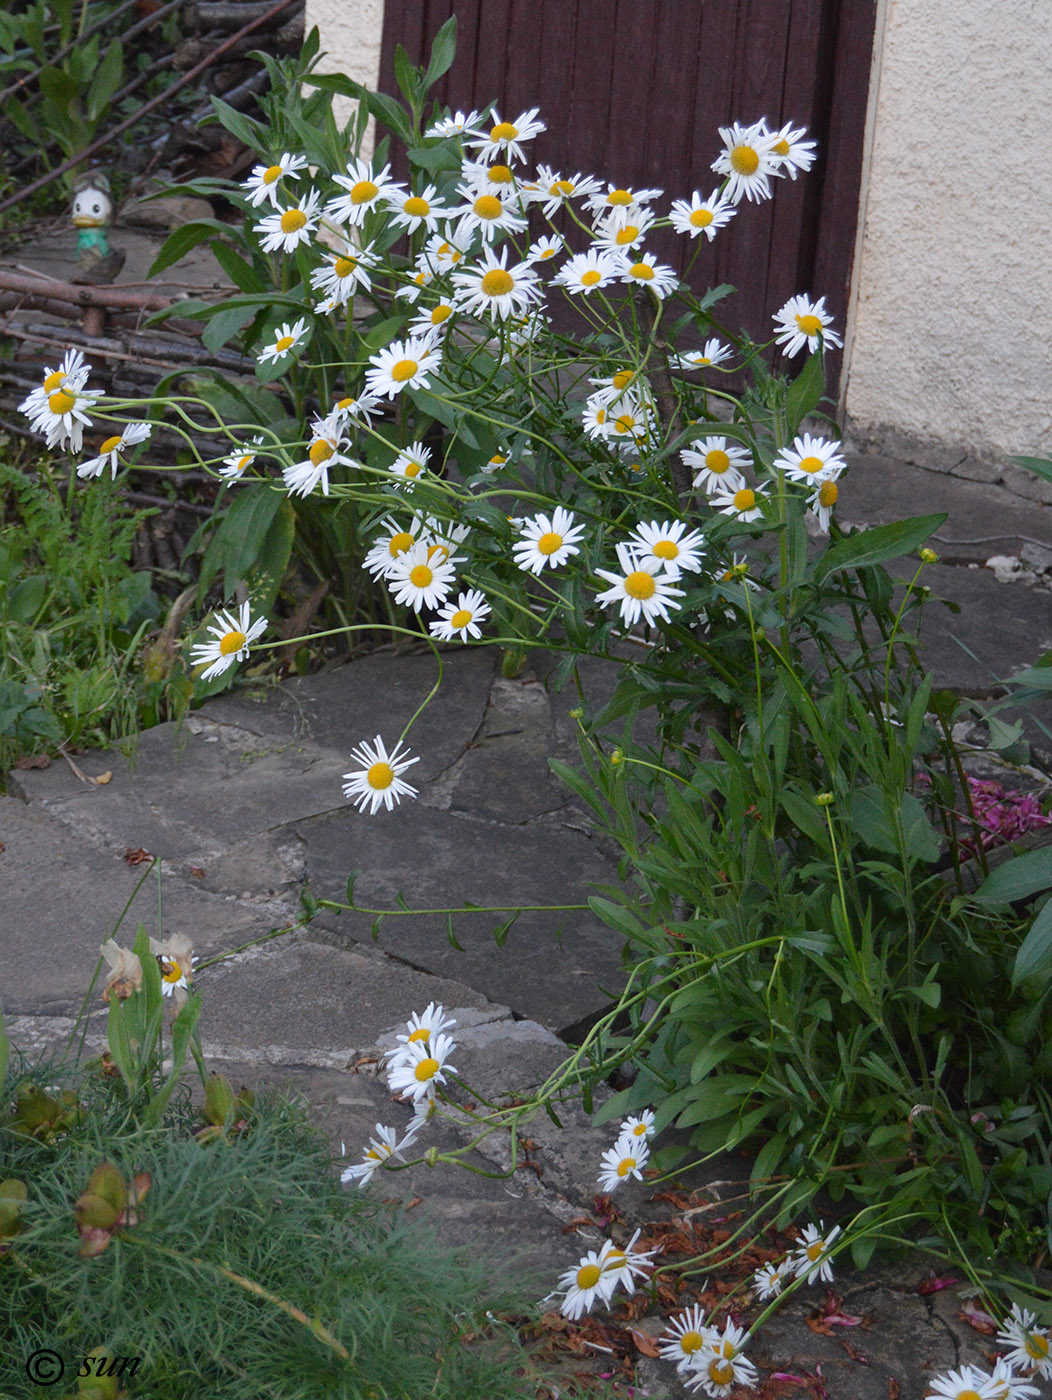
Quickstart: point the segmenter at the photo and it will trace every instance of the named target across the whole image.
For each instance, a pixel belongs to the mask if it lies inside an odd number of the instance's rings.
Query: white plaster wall
[[[316,71],[323,73],[342,73],[371,89],[376,89],[379,77],[383,28],[384,0],[306,0],[305,25],[307,33],[314,25],[320,29],[322,56]],[[334,114],[341,127],[351,118],[357,105],[353,100],[338,96],[334,100]],[[372,147],[373,127],[370,123],[362,153],[366,158]]]
[[[845,395],[846,411],[862,430],[887,426],[982,455],[1052,453],[1052,0],[887,0],[877,90]]]

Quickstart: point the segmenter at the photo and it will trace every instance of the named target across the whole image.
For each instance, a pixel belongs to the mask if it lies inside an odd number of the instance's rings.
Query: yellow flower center
[[[291,348],[294,343],[294,337],[290,335],[284,335],[277,339],[274,347],[278,354],[284,354]]]
[[[104,455],[115,451],[120,447],[122,439],[119,435],[107,438],[102,444],[99,452]]]
[[[226,634],[220,641],[219,650],[221,655],[226,656],[236,653],[246,645],[246,635],[237,629]]]
[[[602,1272],[599,1266],[595,1264],[587,1264],[578,1269],[576,1280],[578,1288],[584,1290],[592,1288],[598,1283]]]
[[[46,392],[50,394],[63,387],[66,377],[64,371],[55,371],[44,378],[43,387]]]
[[[60,389],[59,391],[51,394],[48,400],[48,405],[51,412],[56,415],[64,415],[72,410],[76,401],[76,395],[66,389]]]
[[[398,383],[403,383],[411,379],[418,369],[418,365],[416,361],[407,358],[396,362],[391,370],[391,378]]]
[[[707,454],[705,460],[705,466],[708,471],[718,475],[727,471],[730,466],[730,459],[728,454],[721,449],[712,449]]]
[[[429,1039],[430,1033],[430,1028],[422,1026],[413,1031],[408,1038],[408,1042],[421,1041],[425,1041]]]
[[[497,297],[505,295],[511,292],[515,285],[514,278],[505,270],[501,268],[494,268],[487,272],[483,277],[480,284],[481,289],[484,294],[491,297]]]
[[[567,197],[573,193],[575,186],[573,182],[565,179],[556,180],[549,188],[549,194]]]
[[[954,1400],[982,1400],[977,1391],[971,1388],[967,1388],[956,1393]]]
[[[387,762],[377,762],[370,766],[366,774],[366,781],[371,788],[378,790],[384,790],[391,786],[395,776],[392,767]]]
[[[348,256],[341,256],[336,258],[333,265],[336,276],[341,279],[346,278],[354,272],[357,266],[357,260]]]
[[[443,545],[439,544],[428,546],[427,557],[429,562],[437,558],[439,563],[443,563],[448,559],[450,551]]]
[[[712,362],[710,358],[706,356],[699,355],[694,357],[694,362],[698,367],[710,365]]]
[[[269,186],[277,181],[283,175],[283,169],[281,165],[271,165],[264,173],[262,178],[264,184]]]
[[[609,1272],[622,1268],[627,1261],[627,1255],[623,1250],[613,1249],[608,1255],[603,1267],[605,1272]]]
[[[1027,1332],[1025,1336],[1025,1349],[1029,1357],[1037,1359],[1042,1359],[1049,1356],[1049,1338],[1043,1334]]]
[[[490,134],[490,138],[492,142],[510,141],[515,139],[518,135],[518,129],[514,124],[505,121],[499,123],[493,127]]]
[[[664,559],[673,559],[677,557],[680,551],[678,546],[672,539],[665,539],[657,542],[653,545],[652,552],[656,557]],[[646,1128],[642,1123],[633,1128],[633,1136],[645,1136]]]
[[[639,231],[638,226],[628,224],[618,231],[615,237],[615,242],[620,246],[625,246],[630,245],[638,239],[639,235]]]
[[[818,495],[818,500],[820,505],[827,508],[833,506],[836,502],[838,498],[838,488],[835,482],[831,481],[822,482]]]
[[[632,1172],[636,1167],[637,1163],[634,1156],[627,1156],[619,1162],[616,1170],[619,1177],[623,1178]],[[629,580],[634,576],[630,575],[626,581],[626,592],[630,591],[629,586]],[[650,579],[651,584],[654,582]]]
[[[432,325],[438,325],[445,321],[452,313],[453,308],[445,304],[441,304],[432,311],[430,318]]]
[[[692,1355],[704,1345],[704,1339],[701,1334],[694,1330],[689,1330],[683,1334],[679,1340],[679,1344],[682,1351],[687,1355]]]
[[[627,411],[618,416],[614,424],[615,429],[619,432],[624,433],[630,433],[636,425],[635,416]]]
[[[817,1261],[823,1252],[824,1246],[824,1241],[820,1239],[809,1244],[806,1248],[805,1252],[808,1259],[812,1262]]]
[[[437,1059],[429,1057],[420,1061],[415,1068],[414,1073],[416,1079],[422,1083],[433,1078],[439,1069],[439,1063]],[[390,774],[390,768],[386,769]]]
[[[422,589],[427,588],[431,583],[433,579],[433,572],[431,568],[424,564],[418,564],[412,568],[409,574],[409,580],[416,587]]]
[[[634,201],[631,192],[625,189],[614,189],[607,195],[606,204],[613,206],[622,206],[629,205]]]
[[[424,286],[430,279],[430,274],[425,271],[421,271],[413,277],[413,283],[418,286]]]
[[[718,1385],[730,1385],[734,1380],[734,1369],[730,1363],[719,1359],[715,1359],[709,1362],[708,1372],[709,1380]]]
[[[330,440],[320,439],[313,442],[309,450],[309,458],[312,464],[316,467],[320,466],[334,455],[334,448]]]
[[[250,454],[247,454],[240,457],[237,464],[236,469],[239,473],[245,470],[251,463],[254,459],[254,455]]]
[[[618,390],[622,390],[629,385],[634,377],[634,373],[626,370],[621,370],[614,374],[611,382],[613,387]]]
[[[714,217],[710,209],[705,208],[701,208],[692,211],[689,217],[689,222],[693,227],[704,228],[711,224]]]
[[[599,407],[595,414],[595,419],[597,426],[601,426],[605,423],[607,415],[606,414],[605,408]]]
[[[290,209],[283,213],[280,220],[280,226],[283,233],[290,234],[303,228],[307,222],[307,215],[301,209]]]
[[[370,180],[363,180],[354,184],[350,191],[350,198],[352,203],[357,205],[367,203],[376,197],[379,192],[378,186]]]
[[[158,962],[163,981],[170,984],[174,984],[178,982],[182,979],[182,971],[180,967],[177,963],[162,956],[158,956]]]
[[[801,459],[798,469],[808,474],[812,475],[822,470],[825,465],[824,461],[820,458],[816,456],[808,456]]]
[[[755,506],[755,494],[751,489],[745,488],[736,492],[733,498],[733,503],[736,510],[743,511],[752,510]]]
[[[641,570],[631,572],[626,576],[624,585],[625,591],[629,596],[638,600],[646,600],[652,597],[656,591],[656,585],[653,576],[646,571]],[[624,1174],[619,1166],[619,1174]],[[633,1159],[624,1159],[629,1162]]]
[[[430,206],[428,202],[421,197],[411,197],[405,201],[403,208],[405,212],[413,216],[426,216],[430,211]]]
[[[638,280],[651,280],[654,276],[654,269],[643,261],[630,266],[630,275]]]
[[[490,220],[499,218],[504,210],[499,197],[492,195],[481,195],[474,201],[473,210],[478,218]]]
[[[472,620],[473,615],[470,610],[461,608],[454,612],[450,619],[450,624],[453,629],[457,630],[465,628]]]
[[[821,319],[812,314],[798,315],[795,318],[799,329],[805,336],[814,336],[823,330]]]
[[[513,182],[514,176],[509,166],[500,164],[497,164],[490,167],[487,173],[489,181],[493,183],[503,184]]]
[[[546,532],[540,536],[537,542],[538,552],[547,557],[557,552],[564,545],[562,536],[554,532]]]
[[[733,170],[740,175],[750,176],[755,173],[759,165],[759,155],[753,147],[743,144],[735,147],[730,154],[730,163]]]
[[[787,139],[783,138],[772,147],[773,153],[783,157],[787,156],[790,152],[790,146]]]
[[[489,460],[489,465],[495,467],[503,465],[507,462],[507,457],[499,453],[495,453]]]
[[[410,460],[405,464],[404,471],[404,475],[410,478],[414,478],[419,475],[423,468],[421,464],[415,461]]]
[[[581,285],[587,287],[593,286],[600,282],[601,278],[601,273],[595,269],[590,269],[581,275]]]

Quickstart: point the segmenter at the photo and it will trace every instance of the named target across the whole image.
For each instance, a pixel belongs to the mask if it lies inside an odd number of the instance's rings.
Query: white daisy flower
[[[731,357],[733,352],[731,348],[723,345],[718,338],[709,338],[701,350],[689,352],[676,356],[673,361],[674,367],[689,370],[698,370],[717,365]]]
[[[82,350],[72,348],[66,351],[60,364],[55,370],[45,366],[41,387],[36,390],[19,406],[19,410],[28,416],[32,416],[33,410],[31,406],[37,404],[38,396],[42,395],[45,403],[48,396],[71,385],[74,390],[79,390],[84,384],[92,368],[85,360]]]
[[[343,792],[345,797],[352,799],[355,807],[362,812],[368,804],[372,816],[382,804],[389,810],[405,796],[415,797],[418,792],[400,777],[410,766],[419,760],[419,756],[409,757],[400,739],[389,754],[379,734],[372,745],[364,741],[351,751],[351,759],[361,766],[358,770],[343,774]]]
[[[615,253],[622,252],[626,254],[640,242],[656,220],[654,213],[645,207],[631,205],[613,209],[599,221],[593,236],[593,242]]]
[[[421,441],[415,441],[400,451],[389,469],[392,475],[400,479],[399,483],[408,485],[426,473],[427,465],[431,455],[431,449],[424,446]]]
[[[636,205],[649,204],[662,195],[664,191],[656,188],[650,189],[629,189],[608,184],[604,192],[602,185],[585,199],[585,206],[596,216],[603,215],[615,209],[621,209]]]
[[[398,557],[413,546],[422,528],[422,520],[415,515],[406,528],[390,517],[382,522],[385,532],[377,538],[363,560],[364,567],[376,578],[385,577]]]
[[[430,633],[439,640],[452,641],[457,635],[465,644],[470,637],[481,638],[481,630],[478,623],[486,618],[491,610],[482,593],[476,589],[460,593],[456,603],[448,602],[440,609],[438,618],[430,623]]]
[[[404,1162],[403,1153],[409,1148],[423,1125],[423,1120],[414,1119],[399,1142],[397,1128],[376,1124],[376,1137],[370,1139],[369,1145],[363,1152],[362,1161],[344,1170],[340,1179],[342,1184],[349,1184],[352,1180],[362,1189],[368,1184],[377,1170],[393,1157]]]
[[[704,1309],[696,1303],[683,1312],[670,1319],[666,1329],[659,1339],[658,1353],[665,1359],[673,1361],[681,1374],[691,1366],[694,1358],[703,1348],[708,1340],[716,1334],[706,1322]]]
[[[645,1140],[619,1138],[613,1147],[605,1152],[601,1159],[601,1169],[597,1179],[602,1191],[610,1192],[631,1178],[642,1180],[642,1172],[649,1159],[649,1148]]]
[[[732,516],[743,522],[749,522],[763,518],[762,502],[767,499],[763,493],[744,486],[732,491],[729,485],[725,489],[712,495],[710,505],[719,512]]]
[[[802,140],[807,132],[807,128],[793,128],[790,122],[779,130],[771,133],[772,153],[779,161],[783,170],[795,181],[797,170],[808,172],[815,159],[815,142]]]
[[[516,349],[532,345],[542,338],[549,327],[548,318],[540,310],[535,310],[523,316],[510,318],[508,322],[509,334],[509,344]]]
[[[646,252],[637,261],[627,260],[620,280],[625,283],[644,286],[660,299],[675,291],[679,284],[679,276],[671,266],[657,263],[654,254]]]
[[[807,499],[807,505],[815,515],[820,529],[823,533],[828,533],[832,512],[838,501],[839,489],[836,481],[831,479],[823,479],[817,484],[815,489]]]
[[[426,516],[423,522],[424,536],[432,547],[432,558],[453,564],[464,562],[465,556],[455,553],[457,546],[467,539],[471,532],[470,526],[454,524],[448,521],[442,521],[433,516]]]
[[[444,601],[455,581],[455,568],[443,556],[445,551],[426,540],[418,540],[409,548],[398,554],[387,569],[385,577],[397,603],[409,606],[419,613],[422,607],[435,608]]]
[[[716,490],[736,491],[745,485],[745,478],[741,469],[751,461],[751,453],[742,447],[728,443],[725,436],[714,436],[693,441],[690,448],[681,450],[680,455],[683,462],[694,470],[693,486],[710,493]]]
[[[391,399],[407,388],[430,388],[430,374],[440,366],[442,359],[441,350],[436,348],[434,340],[426,336],[414,336],[401,341],[395,341],[371,357],[365,376],[365,387],[368,392]]]
[[[434,280],[435,274],[430,267],[418,265],[418,269],[409,282],[398,288],[395,295],[411,304],[416,302],[424,289]]]
[[[604,1274],[612,1276],[616,1284],[620,1283],[630,1296],[634,1294],[637,1278],[643,1279],[653,1267],[652,1260],[654,1254],[659,1250],[641,1251],[634,1250],[635,1243],[641,1233],[641,1229],[637,1228],[627,1245],[620,1247],[610,1240],[605,1242],[599,1254],[599,1258]]]
[[[476,194],[469,185],[458,186],[457,192],[466,202],[451,212],[459,218],[455,236],[459,241],[476,232],[488,243],[498,235],[519,233],[526,228],[526,220],[515,209],[510,202],[491,192]]]
[[[624,260],[601,248],[594,248],[588,252],[572,255],[553,278],[553,283],[564,287],[573,295],[593,292],[609,285],[618,279],[625,267]]]
[[[245,660],[249,654],[250,644],[263,633],[267,626],[267,620],[263,615],[252,621],[250,603],[241,603],[237,615],[228,610],[217,610],[215,614],[216,622],[206,628],[212,635],[212,640],[191,646],[190,661],[192,666],[208,666],[201,674],[201,679],[207,681],[218,677],[236,662]]]
[[[452,211],[443,204],[434,185],[428,184],[420,194],[414,194],[401,191],[396,195],[387,194],[386,205],[391,225],[405,229],[410,234],[423,225],[431,234],[436,230],[439,219],[446,219]]]
[[[824,296],[815,302],[802,295],[795,295],[774,315],[773,319],[777,328],[776,343],[783,347],[783,353],[790,357],[795,355],[806,345],[811,353],[821,347],[842,346],[842,338],[831,329],[832,319],[826,312]]]
[[[636,1115],[631,1115],[621,1121],[618,1137],[643,1138],[648,1140],[654,1135],[655,1113],[650,1109],[646,1109]]]
[[[601,190],[601,183],[592,176],[579,173],[567,178],[545,165],[539,165],[535,179],[524,186],[531,202],[541,204],[543,216],[552,220],[561,207],[571,199],[585,199]]]
[[[483,159],[496,159],[503,155],[515,160],[524,160],[524,153],[520,143],[533,138],[547,129],[545,123],[537,119],[539,108],[533,108],[520,114],[513,122],[500,119],[498,111],[494,110],[492,114],[493,125],[488,133],[479,132],[469,135],[466,144],[482,153]]]
[[[637,375],[635,371],[625,367],[621,367],[608,377],[590,378],[589,383],[596,386],[595,391],[589,396],[588,403],[596,403],[609,406],[622,398],[635,383]]]
[[[254,226],[254,232],[261,237],[261,247],[264,252],[292,251],[301,244],[309,244],[317,227],[316,220],[320,196],[316,190],[311,190],[303,201],[267,216]]]
[[[676,599],[683,596],[683,590],[671,586],[667,575],[662,572],[662,561],[656,558],[642,559],[627,545],[622,543],[615,546],[621,573],[596,568],[596,573],[612,584],[611,588],[596,596],[596,602],[604,608],[615,602],[619,606],[623,623],[627,626],[634,625],[642,617],[646,624],[652,625],[659,619],[667,621],[671,612],[679,609],[681,605]]]
[[[257,357],[258,362],[276,361],[291,353],[308,335],[308,324],[305,318],[299,318],[294,324],[284,323],[272,334],[272,338]]]
[[[837,442],[804,434],[796,437],[790,447],[783,448],[775,459],[773,465],[791,480],[802,481],[810,485],[826,480],[836,479],[847,466],[846,460],[841,456]]]
[[[771,197],[769,176],[782,174],[780,160],[772,153],[773,140],[764,119],[749,126],[734,123],[731,127],[717,129],[725,147],[710,167],[718,174],[727,177],[726,198],[736,206],[743,198],[758,202]]]
[[[752,1287],[759,1301],[766,1301],[780,1295],[783,1287],[792,1278],[793,1273],[788,1260],[782,1260],[779,1264],[769,1263],[754,1271]]]
[[[390,1090],[404,1100],[412,1100],[416,1103],[423,1099],[433,1097],[437,1086],[445,1083],[445,1069],[455,1073],[455,1067],[447,1061],[454,1048],[452,1038],[439,1032],[426,1042],[414,1042],[407,1044],[404,1054],[388,1071],[388,1083]]]
[[[342,423],[353,423],[359,426],[369,426],[372,419],[382,414],[383,408],[379,396],[372,393],[364,392],[362,393],[343,397],[334,404],[329,416]]]
[[[411,335],[420,336],[444,336],[457,309],[451,300],[441,300],[431,308],[421,308],[409,323],[408,330]]]
[[[681,521],[640,522],[629,538],[629,547],[639,561],[654,561],[659,568],[663,567],[667,578],[671,580],[679,578],[682,572],[701,572],[704,547],[704,536],[700,530],[689,531],[687,524]],[[652,1126],[654,1116],[651,1112],[650,1121]]]
[[[457,1025],[457,1019],[447,1016],[443,1004],[432,1002],[428,1003],[423,1013],[413,1013],[406,1022],[407,1034],[397,1036],[398,1041],[405,1044],[420,1042],[427,1043],[431,1036],[440,1034]]]
[[[243,444],[235,451],[223,459],[223,464],[218,470],[218,475],[229,481],[243,480],[245,472],[254,462],[258,454],[257,449],[262,445],[264,440],[262,436],[255,436],[250,441]]]
[[[580,553],[578,542],[585,533],[585,526],[575,525],[573,513],[557,506],[550,516],[543,513],[523,519],[521,529],[522,538],[513,546],[513,557],[519,568],[540,575],[546,565],[552,568],[561,567],[572,555]]]
[[[833,1277],[831,1247],[841,1230],[841,1226],[835,1226],[824,1235],[821,1221],[819,1225],[809,1224],[803,1229],[800,1245],[789,1255],[789,1263],[797,1277],[805,1277],[807,1283],[812,1284],[819,1280],[832,1281]]]
[[[382,202],[398,193],[404,193],[404,187],[390,179],[390,165],[386,165],[377,173],[371,163],[358,158],[347,163],[346,174],[335,174],[332,181],[347,192],[329,201],[325,208],[326,215],[337,222],[361,227],[368,212],[381,207]]]
[[[329,495],[328,471],[336,465],[353,465],[353,461],[342,449],[350,443],[342,431],[342,419],[333,411],[324,419],[315,420],[311,425],[312,437],[306,458],[283,468],[283,481],[290,495],[309,495],[320,483],[323,495]]]
[[[996,1340],[998,1344],[1010,1348],[1004,1359],[1009,1363],[1029,1371],[1035,1371],[1041,1378],[1052,1379],[1052,1332],[1046,1327],[1037,1325],[1035,1315],[1012,1302],[1010,1316],[997,1334]]]
[[[616,1287],[617,1280],[612,1273],[604,1273],[600,1255],[594,1249],[583,1255],[578,1264],[561,1275],[558,1281],[557,1291],[563,1291],[565,1295],[560,1306],[560,1312],[569,1319],[575,1320],[590,1312],[597,1303],[604,1307],[608,1304]]]
[[[630,451],[645,445],[654,432],[656,422],[653,404],[645,390],[645,386],[638,385],[626,391],[618,400],[610,405],[605,434],[609,439]]]
[[[458,109],[454,115],[445,117],[434,123],[424,131],[424,136],[430,138],[437,138],[461,135],[475,126],[479,119],[479,114],[475,109],[466,114]]]
[[[504,199],[514,193],[519,193],[522,187],[515,173],[509,165],[501,163],[491,163],[466,160],[461,167],[461,176],[469,185],[475,194],[490,192]]]
[[[967,1365],[954,1371],[933,1377],[930,1382],[925,1400],[995,1400],[998,1394],[991,1377],[974,1367]]]
[[[268,166],[261,164],[254,166],[249,177],[241,183],[241,188],[246,191],[249,204],[256,207],[267,201],[277,210],[278,204],[278,185],[282,178],[299,179],[298,172],[306,168],[308,163],[305,157],[284,152],[276,163]]]
[[[531,264],[550,261],[561,254],[564,250],[564,244],[560,237],[541,237],[531,243],[524,259],[524,263]]]
[[[541,296],[536,273],[528,262],[524,261],[507,266],[508,247],[504,246],[499,261],[488,247],[484,251],[482,264],[459,269],[451,275],[456,288],[455,301],[466,313],[477,316],[483,314],[504,320],[514,315],[523,315]]]
[[[1040,1393],[1039,1388],[1031,1384],[1023,1378],[1016,1375],[1011,1364],[1003,1357],[998,1357],[990,1377],[994,1400],[1036,1400]]]
[[[748,1336],[742,1327],[735,1326],[728,1318],[721,1331],[711,1330],[703,1347],[693,1355],[688,1367],[682,1372],[686,1388],[692,1390],[702,1389],[707,1396],[724,1397],[729,1395],[735,1386],[754,1386],[759,1379],[757,1368],[741,1353]]]
[[[337,306],[346,304],[359,288],[366,290],[371,288],[370,271],[376,268],[380,260],[371,247],[359,249],[345,237],[341,236],[337,247],[328,251],[324,263],[312,272],[310,280],[313,289],[324,294],[326,311],[330,311]]]
[[[702,199],[699,191],[694,191],[689,201],[679,200],[673,202],[669,215],[670,223],[675,231],[696,238],[703,233],[710,242],[715,238],[716,231],[727,224],[737,212],[736,205],[721,196],[720,191],[716,188],[707,199]]]
[[[141,422],[127,424],[121,434],[109,437],[101,445],[99,455],[78,465],[77,470],[78,478],[100,477],[108,464],[111,470],[111,479],[115,478],[119,464],[119,454],[149,438],[152,430],[149,424]]]
[[[435,275],[451,270],[460,264],[471,249],[472,240],[458,235],[448,224],[445,230],[429,238],[425,247],[418,259],[418,266],[423,267]]]
[[[194,968],[200,959],[196,956],[190,956],[188,962],[186,956],[176,957],[167,952],[157,952],[156,955],[161,976],[161,989],[163,997],[176,997],[178,992],[188,992]],[[151,952],[154,948],[156,942],[151,939]]]
[[[32,430],[44,433],[48,447],[68,445],[72,452],[79,452],[82,446],[84,428],[93,425],[86,409],[103,396],[101,390],[88,390],[83,387],[89,370],[83,366],[74,373],[67,374],[61,370],[49,372],[44,383],[58,387],[43,387],[33,390],[20,407],[20,411],[30,419]]]

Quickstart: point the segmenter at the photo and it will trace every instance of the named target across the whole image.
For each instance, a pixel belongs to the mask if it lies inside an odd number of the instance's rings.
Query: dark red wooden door
[[[530,145],[530,157],[569,174],[582,170],[624,185],[660,186],[666,193],[660,209],[698,189],[706,196],[720,181],[709,168],[721,148],[718,127],[765,117],[772,128],[791,120],[818,142],[818,158],[809,174],[775,180],[775,199],[759,205],[743,203],[734,221],[701,249],[690,278],[696,288],[729,281],[739,293],[720,309],[728,324],[765,340],[772,334],[771,315],[795,292],[824,295],[840,332],[846,315],[858,210],[863,140],[876,0],[386,0],[380,89],[394,92],[394,46],[401,42],[414,62],[425,60],[435,31],[455,11],[458,23],[457,59],[433,95],[453,108],[480,108],[494,100],[503,118],[537,105],[549,128]],[[668,231],[645,245],[682,269],[697,245]],[[839,357],[830,357],[830,383],[835,385]]]

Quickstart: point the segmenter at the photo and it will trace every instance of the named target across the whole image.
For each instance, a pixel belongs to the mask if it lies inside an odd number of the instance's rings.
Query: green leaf
[[[48,582],[46,576],[34,575],[21,580],[10,593],[7,602],[7,616],[12,622],[30,623],[36,617],[44,603],[47,594]]]
[[[420,87],[422,97],[448,70],[454,61],[456,49],[456,39],[457,19],[454,13],[440,28],[433,41],[430,59]]]
[[[247,117],[218,98],[212,97],[212,107],[221,124],[243,144],[253,151],[266,152],[269,135],[267,128],[260,123]]]
[[[433,176],[446,171],[460,170],[463,161],[452,144],[445,140],[440,140],[431,145],[410,147],[407,152],[410,162],[415,166],[423,169]]]
[[[638,939],[647,932],[646,928],[629,910],[606,899],[591,895],[587,902],[594,913],[606,924],[620,933],[629,940]]]
[[[209,219],[190,222],[175,229],[167,238],[147,274],[147,278],[152,278],[177,262],[194,248],[219,234],[229,234],[229,227],[216,219]]]
[[[410,104],[414,103],[417,97],[417,92],[419,77],[417,71],[410,61],[404,48],[400,43],[395,46],[394,61],[394,68],[396,81],[400,90]]]
[[[1044,906],[1033,922],[1016,955],[1012,971],[1013,987],[1030,977],[1040,974],[1047,975],[1052,966],[1052,899]]]
[[[217,240],[212,247],[212,254],[230,279],[242,292],[260,294],[267,292],[267,286],[264,280],[249,263],[228,245]]]
[[[210,350],[217,350],[224,346],[240,331],[252,322],[259,312],[251,307],[236,306],[222,309],[210,319],[201,336],[202,342]]]
[[[87,117],[90,122],[95,122],[108,108],[112,97],[120,85],[123,74],[123,55],[121,40],[115,37],[108,47],[105,55],[96,70],[87,93],[86,102]]]
[[[1044,458],[1038,458],[1026,456],[1008,456],[1009,461],[1047,480],[1052,481],[1052,460]]]
[[[935,513],[877,526],[857,532],[834,543],[815,561],[813,575],[815,582],[820,582],[835,571],[872,565],[916,550],[947,518],[947,513]]]
[[[810,355],[801,372],[788,386],[786,397],[786,413],[789,436],[795,435],[804,419],[818,407],[825,390],[824,354],[821,348]]]
[[[1013,857],[993,871],[975,891],[973,898],[987,903],[998,904],[1013,903],[1048,889],[1052,889],[1052,846]]]
[[[247,483],[238,493],[212,537],[202,562],[198,596],[203,597],[219,569],[224,569],[224,596],[231,597],[238,583],[246,580],[259,557],[268,530],[285,496],[263,484]]]

